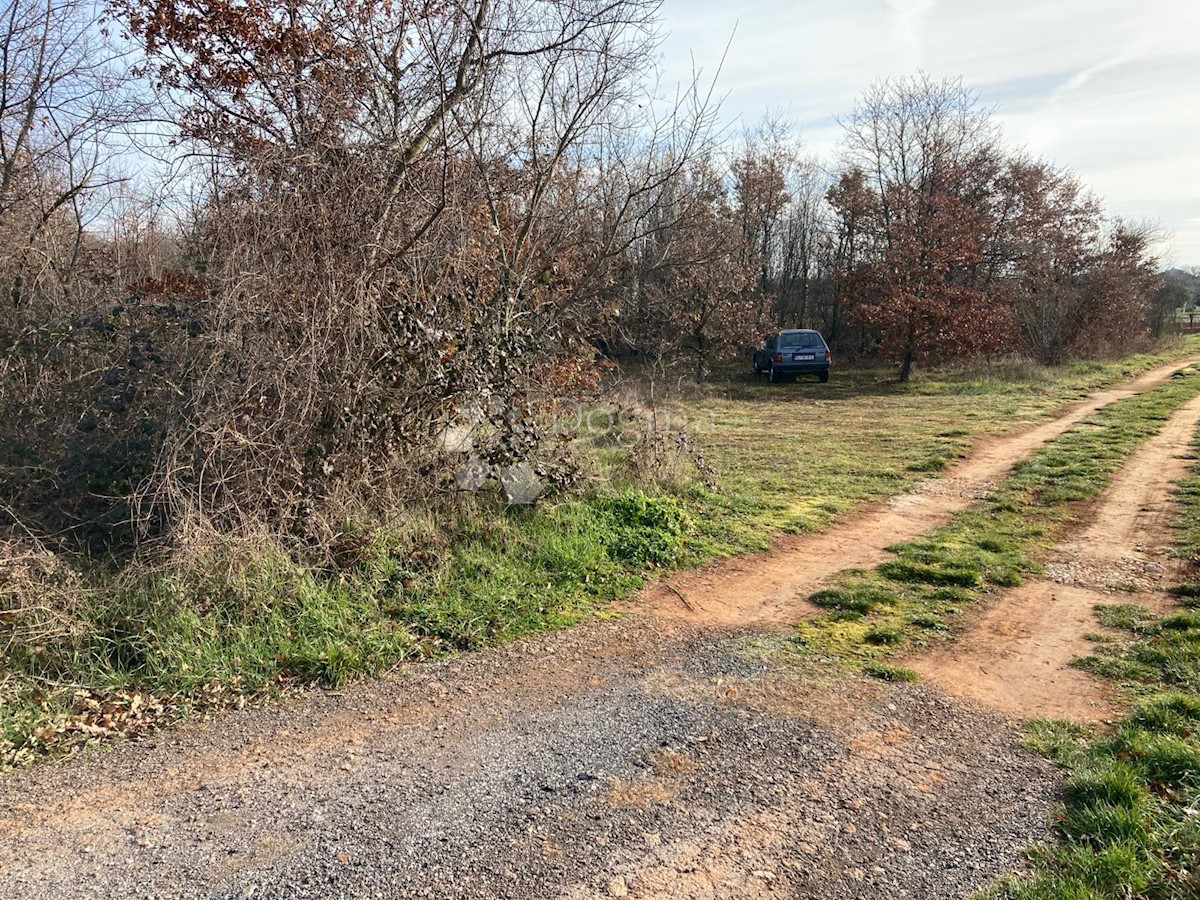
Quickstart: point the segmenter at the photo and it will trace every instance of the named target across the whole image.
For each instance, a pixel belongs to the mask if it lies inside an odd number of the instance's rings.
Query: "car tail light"
[[[825,352],[825,360],[827,363],[831,361],[831,354],[828,348]]]
[[[780,353],[776,353],[772,359],[776,362],[782,362],[784,356]]]

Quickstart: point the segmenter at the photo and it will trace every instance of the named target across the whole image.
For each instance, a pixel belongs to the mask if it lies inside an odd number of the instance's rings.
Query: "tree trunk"
[[[904,384],[908,382],[915,356],[916,348],[916,328],[910,317],[907,329],[904,353],[902,364],[899,376],[899,382]]]

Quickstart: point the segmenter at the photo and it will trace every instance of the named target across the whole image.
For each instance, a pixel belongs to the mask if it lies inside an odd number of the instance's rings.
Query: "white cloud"
[[[922,34],[925,19],[934,6],[934,0],[886,0],[892,19],[893,34],[899,51],[897,58],[898,64],[911,68],[918,68],[923,65],[922,50],[923,45]]]
[[[669,35],[662,53],[667,78],[680,81],[690,72],[691,55],[711,73],[737,25],[719,86],[728,93],[725,116],[754,120],[769,108],[784,110],[802,125],[814,151],[831,153],[839,135],[833,116],[847,112],[858,95],[874,80],[924,69],[934,76],[962,76],[995,105],[1010,142],[1072,168],[1104,198],[1113,212],[1127,217],[1156,219],[1177,234],[1167,256],[1173,262],[1200,264],[1200,229],[1193,220],[1200,209],[1200,49],[1200,3],[1195,0],[1012,0],[1006,4],[980,0],[844,0],[836,5],[814,0],[762,0],[734,4],[717,0],[666,0],[664,12]]]

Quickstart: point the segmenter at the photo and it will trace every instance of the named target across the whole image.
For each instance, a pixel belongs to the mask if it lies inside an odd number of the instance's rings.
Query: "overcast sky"
[[[855,99],[874,79],[924,70],[934,76],[961,76],[995,106],[1008,143],[1072,168],[1120,216],[1157,221],[1174,235],[1161,252],[1166,263],[1200,265],[1200,0],[798,0],[665,0],[664,17],[669,34],[662,49],[664,72],[669,82],[686,80],[693,64],[713,74],[728,43],[730,48],[718,82],[726,121],[752,123],[768,110],[778,110],[799,125],[810,150],[825,156],[834,153],[840,131],[834,117],[849,110]]]

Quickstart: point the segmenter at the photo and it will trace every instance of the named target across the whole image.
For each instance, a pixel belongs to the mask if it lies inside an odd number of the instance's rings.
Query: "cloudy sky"
[[[728,44],[729,50],[718,81],[726,121],[753,123],[767,110],[779,111],[798,124],[812,152],[834,153],[839,133],[835,117],[852,107],[855,97],[875,79],[923,70],[934,76],[961,76],[995,106],[1008,142],[1071,168],[1102,197],[1113,214],[1155,221],[1173,234],[1161,252],[1166,263],[1200,265],[1200,0],[789,0],[665,0],[664,17],[669,34],[662,49],[664,74],[670,82],[687,80],[693,64],[713,75]]]

